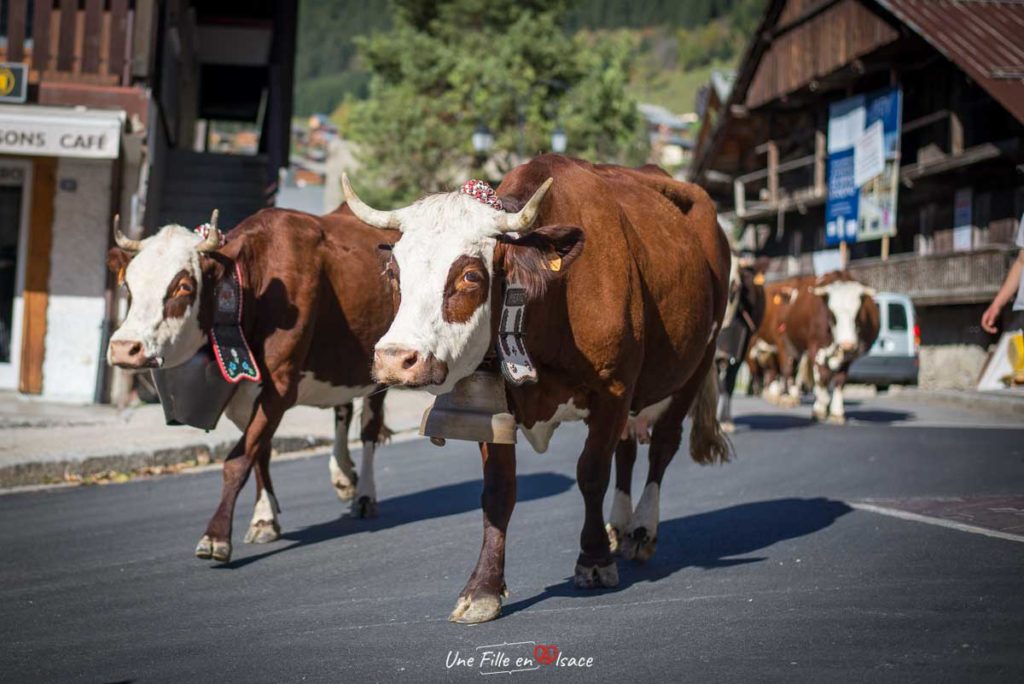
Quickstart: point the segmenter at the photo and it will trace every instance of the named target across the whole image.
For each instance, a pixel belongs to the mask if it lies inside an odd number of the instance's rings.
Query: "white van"
[[[851,366],[848,377],[850,382],[873,384],[883,388],[891,384],[917,384],[919,365],[920,329],[916,319],[916,313],[911,299],[902,293],[880,292],[874,298],[879,308],[880,316],[880,331],[877,339],[867,355],[856,360]]]

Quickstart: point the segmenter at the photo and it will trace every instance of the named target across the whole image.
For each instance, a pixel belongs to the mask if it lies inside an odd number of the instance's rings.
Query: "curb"
[[[39,461],[16,464],[0,468],[0,488],[20,487],[30,485],[50,485],[62,483],[75,483],[87,478],[103,475],[111,472],[139,474],[147,470],[179,466],[186,464],[205,464],[223,460],[237,443],[237,437],[219,442],[197,442],[175,447],[114,453],[77,458],[71,453],[65,458],[49,461]],[[309,436],[302,437],[285,436],[273,438],[272,449],[279,454],[333,446],[333,439]]]
[[[1005,416],[1016,417],[1024,421],[1024,396],[1018,396],[996,392],[963,391],[951,390],[924,390],[908,388],[900,391],[898,395],[892,396],[903,396],[912,399],[985,411]]]

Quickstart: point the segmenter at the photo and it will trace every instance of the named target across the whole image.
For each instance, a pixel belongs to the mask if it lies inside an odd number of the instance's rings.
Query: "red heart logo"
[[[545,665],[550,665],[556,662],[559,652],[557,645],[536,645],[534,651],[534,656],[538,663]]]

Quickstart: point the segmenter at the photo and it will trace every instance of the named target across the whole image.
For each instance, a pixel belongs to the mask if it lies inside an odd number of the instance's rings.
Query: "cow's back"
[[[255,311],[249,313],[252,341],[264,354],[273,355],[280,339],[297,334],[296,321],[311,314],[312,332],[306,351],[296,361],[300,372],[311,374],[315,380],[337,386],[360,387],[372,384],[369,371],[375,342],[386,330],[393,316],[391,295],[381,275],[380,263],[376,256],[377,244],[394,242],[397,235],[372,228],[357,220],[345,206],[324,217],[285,209],[265,209],[248,218],[229,234],[229,242],[223,251],[228,256],[241,260],[256,291]]]
[[[720,321],[725,307],[730,258],[727,241],[717,225],[714,206],[700,187],[675,181],[662,173],[611,166],[597,166],[559,156],[543,155],[510,174],[499,190],[517,197],[528,197],[547,176],[556,179],[537,221],[539,225],[570,224],[584,228],[585,248],[566,274],[566,303],[574,342],[605,380],[621,381],[635,387],[636,404],[645,405],[679,390],[706,354],[716,321]]]

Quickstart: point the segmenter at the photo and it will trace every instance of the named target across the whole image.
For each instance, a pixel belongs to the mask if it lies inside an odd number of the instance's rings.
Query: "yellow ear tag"
[[[755,285],[763,285],[765,282],[765,278],[763,273],[757,273],[755,276],[753,281]]]
[[[117,282],[118,286],[123,285],[125,278],[126,270],[126,266],[121,266],[117,274]]]
[[[775,294],[773,298],[773,303],[777,305],[781,303],[782,299],[780,294]]]
[[[562,269],[562,259],[553,248],[548,251],[548,268],[556,272],[556,273]]]

